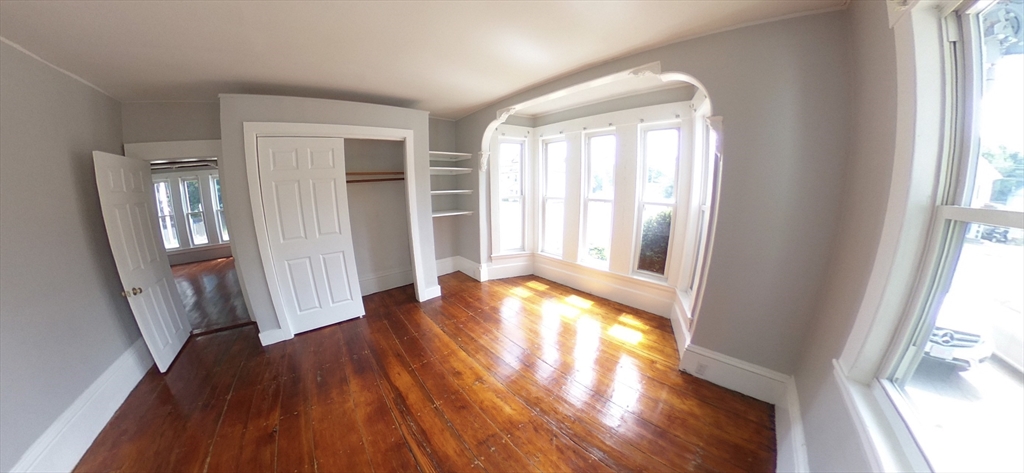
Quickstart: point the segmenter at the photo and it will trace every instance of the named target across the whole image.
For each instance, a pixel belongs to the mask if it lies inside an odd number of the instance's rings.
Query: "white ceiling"
[[[153,101],[215,101],[218,93],[257,93],[298,95],[374,102],[422,109],[442,118],[460,118],[497,100],[546,81],[595,64],[668,43],[742,25],[843,6],[847,0],[719,0],[660,2],[630,1],[516,1],[318,2],[296,1],[261,2],[107,1],[1,1],[0,6],[0,35],[49,62],[81,77],[122,102]]]

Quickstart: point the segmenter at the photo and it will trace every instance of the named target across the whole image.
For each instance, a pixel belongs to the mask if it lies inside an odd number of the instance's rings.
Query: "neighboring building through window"
[[[169,180],[154,180],[154,189],[156,197],[157,213],[163,243],[166,249],[175,249],[180,247],[175,219],[172,192]]]

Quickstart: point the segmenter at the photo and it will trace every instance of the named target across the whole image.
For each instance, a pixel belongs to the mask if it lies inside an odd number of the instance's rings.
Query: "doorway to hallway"
[[[172,266],[171,269],[188,317],[193,328],[192,333],[196,335],[223,330],[253,323],[245,305],[234,264],[233,256],[210,260]]]

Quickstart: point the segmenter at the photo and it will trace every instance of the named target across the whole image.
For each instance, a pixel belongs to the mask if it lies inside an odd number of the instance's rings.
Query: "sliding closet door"
[[[293,333],[299,333],[360,316],[365,315],[355,263],[345,176],[344,140],[337,138],[274,138],[258,138],[258,158],[261,193],[275,277],[281,296],[281,301]]]

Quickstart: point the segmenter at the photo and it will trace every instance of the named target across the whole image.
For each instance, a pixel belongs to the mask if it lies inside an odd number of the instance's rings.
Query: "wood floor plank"
[[[148,372],[83,457],[75,471],[317,472],[568,471],[772,471],[776,461],[773,407],[680,372],[670,321],[532,275],[480,283],[458,272],[441,277],[442,297],[419,303],[411,285],[364,297],[367,316],[298,335],[294,339],[262,348],[252,326],[192,338],[168,373]]]

